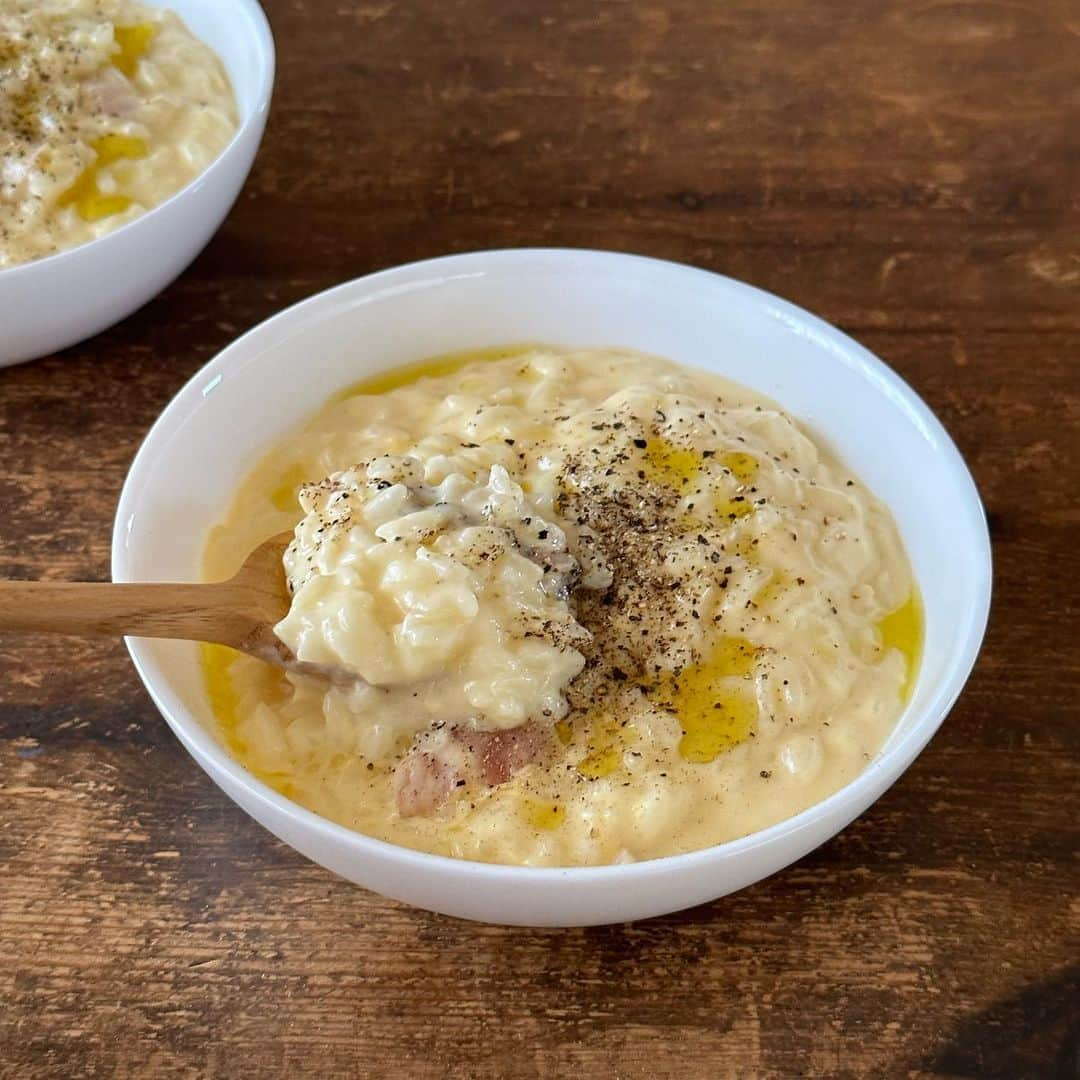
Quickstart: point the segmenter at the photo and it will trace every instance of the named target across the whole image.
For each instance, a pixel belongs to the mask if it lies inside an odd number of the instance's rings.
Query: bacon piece
[[[132,115],[140,107],[140,100],[129,81],[120,72],[113,68],[109,68],[85,87],[92,111],[120,118]]]
[[[426,816],[431,814],[444,804],[460,775],[454,764],[426,751],[413,750],[401,761],[395,770],[394,777],[398,810],[403,817]]]
[[[476,731],[459,727],[453,730],[453,737],[467,747],[474,757],[484,783],[490,786],[497,786],[507,781],[519,770],[537,759],[551,743],[550,731],[537,724],[526,724],[516,728],[492,732]]]
[[[539,758],[552,744],[550,731],[540,724],[528,724],[512,729],[487,733],[462,727],[424,735],[395,768],[394,779],[398,811],[403,817],[429,816],[445,804],[454,788],[474,779],[490,788],[505,783],[519,770]]]

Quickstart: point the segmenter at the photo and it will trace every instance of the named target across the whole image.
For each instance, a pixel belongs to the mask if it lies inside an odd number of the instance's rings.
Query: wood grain
[[[735,896],[680,915],[622,928],[535,932],[469,925],[407,909],[339,881],[300,858],[244,817],[186,756],[148,701],[120,645],[55,638],[0,637],[0,1075],[493,1077],[844,1076],[1076,1077],[1080,1056],[1077,836],[1077,461],[1080,454],[1080,12],[1074,0],[1001,3],[941,0],[641,0],[445,0],[272,0],[280,66],[273,117],[253,175],[232,216],[189,273],[126,323],[59,357],[0,372],[0,576],[107,579],[110,522],[126,466],[154,417],[187,377],[237,334],[292,301],[356,274],[421,257],[480,247],[559,244],[638,251],[715,268],[777,292],[843,326],[900,371],[941,416],[971,464],[991,517],[996,563],[995,605],[985,649],[969,687],[934,742],[892,790],[850,829],[793,868]]]

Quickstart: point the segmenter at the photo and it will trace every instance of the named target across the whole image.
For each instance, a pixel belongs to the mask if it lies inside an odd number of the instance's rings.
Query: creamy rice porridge
[[[341,394],[255,468],[207,544],[205,576],[225,577],[263,538],[296,527],[285,561],[293,605],[277,632],[301,660],[330,665],[356,677],[332,681],[282,672],[219,647],[203,648],[208,684],[224,742],[245,765],[290,798],[345,826],[409,847],[472,859],[530,865],[602,864],[679,853],[739,837],[793,815],[841,787],[863,770],[899,718],[916,668],[921,631],[917,592],[895,525],[885,507],[802,427],[772,402],[724,379],[626,350],[524,347],[449,358],[377,378]]]
[[[0,0],[0,268],[40,258],[92,240],[126,223],[162,202],[204,171],[227,145],[237,127],[236,103],[226,72],[214,51],[190,34],[176,14],[129,0]]]

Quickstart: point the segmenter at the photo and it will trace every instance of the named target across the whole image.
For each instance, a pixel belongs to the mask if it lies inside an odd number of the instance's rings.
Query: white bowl
[[[70,346],[118,322],[152,298],[184,270],[210,239],[233,204],[247,176],[261,140],[269,108],[274,74],[274,45],[268,24],[257,0],[153,0],[177,13],[195,35],[213,48],[223,60],[236,94],[240,124],[230,143],[208,169],[174,195],[135,220],[99,238],[48,257],[0,270],[0,367],[32,359]]]
[[[248,813],[298,851],[349,880],[420,907],[473,919],[525,925],[591,925],[643,918],[688,907],[737,890],[795,861],[837,832],[881,795],[929,741],[960,692],[979,649],[987,618],[991,586],[990,548],[984,514],[972,479],[951,440],[925,404],[882,362],[831,326],[770,294],[704,271],[627,255],[571,250],[517,250],[453,256],[374,274],[320,294],[272,318],[233,343],[185,386],[154,425],[132,465],[118,508],[113,549],[113,577],[118,581],[194,578],[207,529],[221,517],[239,482],[264,451],[317,409],[334,391],[374,372],[427,356],[470,347],[530,341],[558,344],[628,346],[722,373],[770,395],[809,423],[893,509],[925,599],[925,655],[912,700],[880,754],[845,788],[803,813],[745,838],[689,854],[632,864],[591,868],[543,869],[488,865],[414,852],[349,831],[297,806],[253,777],[217,742],[193,644],[128,639],[135,665],[155,702],[180,740],[211,777]]]

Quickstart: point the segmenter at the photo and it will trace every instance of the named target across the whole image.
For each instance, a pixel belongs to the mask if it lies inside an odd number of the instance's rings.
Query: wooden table
[[[239,812],[187,757],[150,704],[120,644],[5,637],[0,652],[0,1074],[422,1077],[1026,1076],[1075,1076],[1080,1050],[1077,841],[1077,464],[1080,409],[1080,10],[1074,0],[1021,3],[795,0],[517,0],[273,0],[280,72],[270,130],[249,184],[226,225],[188,274],[126,323],[62,356],[0,372],[0,575],[105,580],[113,509],[125,471],[148,425],[189,375],[239,333],[296,299],[376,268],[448,252],[508,245],[571,245],[637,251],[714,268],[780,293],[842,326],[899,370],[942,417],[971,464],[990,513],[997,565],[995,608],[983,656],[964,696],[930,747],[888,795],[834,841],[774,879],[709,906],[639,925],[575,931],[531,931],[472,925],[408,909],[339,881],[286,848]]]

